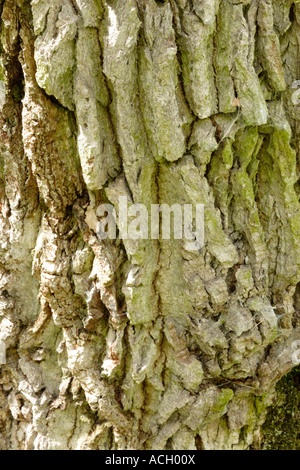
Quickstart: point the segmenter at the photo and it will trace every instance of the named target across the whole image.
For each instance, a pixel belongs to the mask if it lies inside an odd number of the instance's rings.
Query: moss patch
[[[277,397],[276,402],[270,409],[263,429],[264,439],[263,450],[300,450],[300,412],[299,408],[300,392],[300,367],[297,367],[280,381],[276,388],[277,392]]]

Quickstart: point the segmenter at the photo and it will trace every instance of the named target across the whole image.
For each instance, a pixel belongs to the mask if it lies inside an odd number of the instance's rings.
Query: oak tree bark
[[[0,339],[1,349],[0,392],[0,449],[247,449],[264,447],[263,424],[270,406],[276,406],[275,384],[293,368],[294,343],[300,339],[300,243],[299,164],[300,108],[295,99],[299,71],[300,0],[1,0],[0,133]],[[97,207],[104,202],[118,206],[118,197],[126,195],[131,202],[146,204],[205,204],[205,246],[200,252],[189,252],[182,240],[100,240],[97,236]]]

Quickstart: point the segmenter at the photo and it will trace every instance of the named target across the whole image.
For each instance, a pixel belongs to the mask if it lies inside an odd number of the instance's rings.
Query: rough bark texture
[[[293,368],[293,343],[300,338],[300,240],[299,165],[300,107],[293,102],[293,83],[300,78],[300,0],[1,0],[0,180],[0,340],[8,352],[0,373],[0,449],[242,449],[275,447],[276,437],[265,422],[269,405],[274,406],[276,383]],[[206,245],[200,252],[189,252],[182,241],[153,240],[100,241],[96,234],[98,204],[105,201],[117,205],[119,196],[126,196],[136,204],[205,203]]]

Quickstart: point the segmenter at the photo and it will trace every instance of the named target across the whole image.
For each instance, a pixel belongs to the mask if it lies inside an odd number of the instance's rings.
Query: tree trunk
[[[300,260],[299,147],[300,125],[299,88],[300,0],[68,0],[1,0],[0,145],[0,449],[245,449],[266,447],[263,428],[269,406],[274,405],[275,384],[297,364],[297,342],[300,338]],[[151,208],[152,204],[205,204],[205,247],[198,251],[188,251],[183,240],[101,240],[98,233],[97,207],[108,202],[117,208],[120,195]]]

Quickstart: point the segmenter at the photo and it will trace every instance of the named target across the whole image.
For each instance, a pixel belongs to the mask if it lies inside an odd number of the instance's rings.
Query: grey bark
[[[270,406],[274,405],[276,383],[294,367],[293,357],[295,341],[300,340],[299,289],[300,275],[299,128],[300,108],[295,102],[299,71],[300,0],[34,0],[1,0],[0,138],[0,343],[7,353],[0,370],[0,449],[245,449],[265,447],[263,426]],[[97,236],[97,206],[104,201],[117,206],[119,196],[126,196],[136,204],[205,204],[206,245],[200,252],[189,252],[181,240],[101,241]]]

